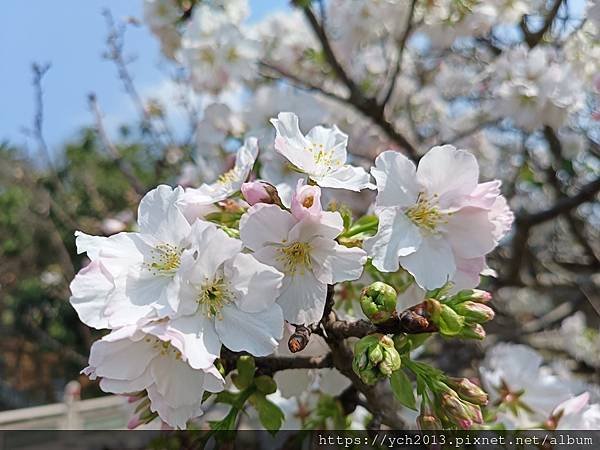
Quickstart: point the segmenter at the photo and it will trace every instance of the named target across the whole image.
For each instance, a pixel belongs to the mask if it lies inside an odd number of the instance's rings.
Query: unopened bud
[[[273,378],[266,375],[262,375],[255,378],[254,382],[256,386],[259,391],[266,395],[274,393],[277,389],[277,385]]]
[[[353,368],[354,372],[358,375],[365,384],[374,384],[378,379],[391,376],[392,372],[399,369],[401,365],[401,358],[394,346],[393,340],[387,336],[380,334],[374,334],[361,338],[355,345],[354,351]]]
[[[482,340],[486,337],[486,333],[483,327],[479,324],[466,324],[457,336],[457,337],[467,339],[473,339]]]
[[[447,377],[446,383],[457,392],[462,399],[479,406],[485,406],[488,402],[488,396],[486,392],[466,378]]]
[[[269,183],[260,180],[258,181],[247,182],[241,185],[241,191],[247,203],[251,205],[254,205],[258,203],[262,203],[282,205],[282,203],[279,197],[276,187]]]
[[[134,415],[128,422],[127,424],[127,428],[131,430],[132,430],[138,427],[143,424],[143,423],[138,415]]]
[[[492,295],[488,292],[483,290],[475,289],[469,289],[460,291],[449,299],[449,303],[456,304],[466,301],[471,301],[481,303],[488,303],[492,300]]]
[[[495,315],[494,311],[488,306],[484,304],[471,301],[465,301],[455,306],[455,310],[459,315],[464,316],[466,321],[472,323],[484,323],[493,319]]]
[[[462,429],[467,429],[471,427],[473,423],[483,423],[483,419],[480,407],[460,399],[456,393],[456,392],[450,390],[445,392],[441,396],[441,405],[444,413],[448,418],[450,420]]]
[[[299,220],[309,216],[318,217],[322,214],[321,195],[321,191],[318,186],[306,185],[304,179],[299,179],[296,190],[292,196],[290,209],[293,216]]]
[[[443,429],[441,421],[435,416],[430,414],[426,415],[421,414],[417,418],[417,423],[420,430],[439,430]]]
[[[363,312],[372,323],[379,324],[389,320],[395,312],[397,298],[397,294],[394,288],[383,282],[374,282],[369,286],[364,288],[361,293],[360,301],[361,307]]]
[[[435,324],[439,327],[440,334],[447,336],[455,336],[460,333],[464,325],[464,318],[461,316],[449,306],[445,304],[441,304],[440,309],[438,322]]]

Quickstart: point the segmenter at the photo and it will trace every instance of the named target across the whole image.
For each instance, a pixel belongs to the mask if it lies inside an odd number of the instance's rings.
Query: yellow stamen
[[[285,247],[279,248],[280,255],[276,259],[284,264],[284,273],[288,275],[294,275],[299,268],[304,276],[304,269],[311,269],[311,263],[310,254],[311,248],[310,244],[302,242],[296,242]]]
[[[222,277],[218,277],[213,280],[203,285],[197,300],[201,312],[208,318],[216,317],[220,317],[222,308],[233,301],[233,295],[227,282]]]
[[[437,195],[434,195],[433,199],[429,199],[424,195],[421,192],[418,197],[415,205],[407,209],[406,212],[407,217],[414,223],[421,228],[434,232],[439,224],[445,222],[443,213],[442,213],[437,205]]]
[[[167,243],[162,243],[155,246],[155,248],[151,250],[152,263],[145,263],[145,267],[155,275],[169,275],[176,271],[180,265],[180,260],[183,249]]]

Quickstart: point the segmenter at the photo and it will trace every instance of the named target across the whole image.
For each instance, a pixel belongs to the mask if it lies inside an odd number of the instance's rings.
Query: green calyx
[[[390,377],[392,373],[400,368],[401,364],[400,356],[397,350],[395,349],[393,340],[386,335],[378,334],[372,334],[361,339],[355,344],[353,364],[353,370],[365,384],[371,385],[380,379]]]
[[[382,323],[390,319],[394,313],[396,308],[397,293],[394,288],[385,283],[377,281],[373,283],[369,286],[363,289],[360,299],[361,308],[363,312],[372,323],[377,324]]]

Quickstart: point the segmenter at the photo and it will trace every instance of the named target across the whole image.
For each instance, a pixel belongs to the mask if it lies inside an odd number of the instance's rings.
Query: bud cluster
[[[385,283],[377,281],[366,287],[361,291],[360,303],[362,311],[372,323],[377,324],[383,323],[391,319],[394,315],[396,311],[397,294],[395,289],[389,285]]]
[[[400,369],[401,363],[401,359],[398,352],[395,348],[393,340],[388,336],[380,334],[373,334],[362,338],[355,345],[354,349],[353,370],[365,384],[371,385],[376,383],[380,379],[391,377],[393,371]]]
[[[470,289],[461,291],[454,295],[445,298],[440,301],[432,298],[426,300],[426,308],[429,314],[431,321],[438,327],[440,334],[450,337],[455,337],[467,339],[476,339],[481,340],[485,338],[485,333],[482,324],[493,319],[495,314],[492,308],[485,304],[491,300],[491,296],[488,292],[475,289]]]
[[[443,381],[434,382],[430,386],[435,399],[433,405],[429,405],[424,400],[418,422],[422,429],[443,428],[451,428],[470,429],[473,424],[483,424],[483,419],[481,407],[488,404],[488,396],[480,387],[465,378],[444,377]]]

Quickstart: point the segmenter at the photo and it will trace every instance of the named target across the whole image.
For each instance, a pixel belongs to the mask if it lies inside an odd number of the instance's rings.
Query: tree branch
[[[562,4],[563,0],[555,0],[555,1],[552,7],[549,11],[545,18],[541,29],[536,32],[530,31],[528,26],[526,22],[526,15],[523,16],[520,23],[520,27],[523,32],[525,40],[528,45],[531,49],[538,45],[546,33],[548,31],[549,31],[555,19]]]

